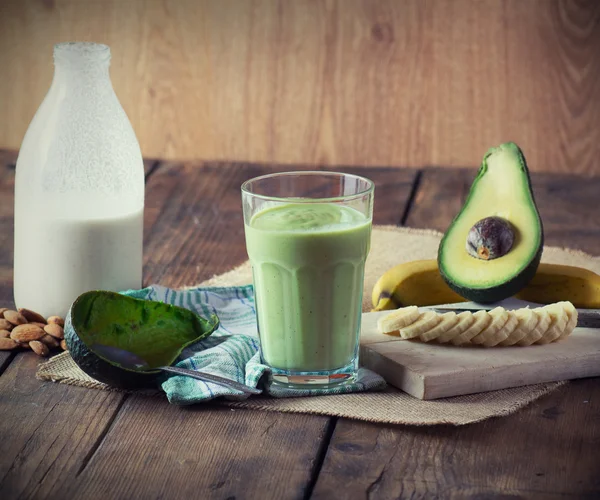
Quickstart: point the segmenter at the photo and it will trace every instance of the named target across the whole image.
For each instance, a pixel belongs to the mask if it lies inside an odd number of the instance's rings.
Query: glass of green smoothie
[[[292,388],[323,388],[354,381],[358,368],[358,354],[365,261],[370,247],[374,186],[372,181],[355,175],[329,172],[306,171],[272,174],[248,180],[241,186],[247,251],[252,265],[258,330],[260,341],[262,362],[271,368],[273,383]]]

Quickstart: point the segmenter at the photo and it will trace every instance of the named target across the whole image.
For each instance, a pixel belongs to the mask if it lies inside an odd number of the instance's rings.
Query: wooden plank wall
[[[0,13],[0,147],[18,148],[27,126],[46,91],[52,76],[51,44],[67,40],[91,40],[109,43],[113,49],[112,82],[135,128],[145,156],[172,159],[193,158],[313,164],[425,166],[476,166],[487,147],[511,139],[522,145],[533,170],[600,175],[600,0],[287,0],[276,1],[214,0],[1,0]]]

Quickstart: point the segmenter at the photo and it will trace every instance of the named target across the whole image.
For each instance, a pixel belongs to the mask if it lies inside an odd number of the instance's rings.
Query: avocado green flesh
[[[539,262],[543,245],[543,231],[541,221],[531,189],[527,166],[520,150],[514,143],[507,143],[488,151],[461,212],[456,217],[441,242],[438,257],[438,264],[443,277],[454,290],[469,299],[487,302],[499,300],[518,292],[533,276]],[[492,216],[498,216],[510,222],[515,232],[513,247],[506,255],[492,260],[479,259],[469,255],[465,247],[468,234],[472,226],[480,220]]]
[[[92,291],[82,295],[75,301],[70,310],[65,325],[65,339],[72,358],[87,374],[98,380],[118,387],[131,388],[151,386],[160,372],[155,368],[172,364],[185,347],[210,335],[218,326],[218,318],[214,316],[207,320],[186,309],[163,303],[137,299],[112,292]],[[143,373],[121,366],[117,360],[111,359],[94,351],[96,345],[128,351],[143,359],[152,371]]]

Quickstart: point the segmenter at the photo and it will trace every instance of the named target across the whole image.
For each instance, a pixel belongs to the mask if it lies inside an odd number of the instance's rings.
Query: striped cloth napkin
[[[386,385],[382,377],[367,369],[360,367],[356,382],[327,389],[313,390],[288,389],[272,384],[270,368],[261,363],[259,351],[259,342],[256,325],[256,315],[252,285],[233,287],[212,287],[183,290],[174,290],[160,286],[154,285],[141,290],[131,290],[123,293],[136,298],[163,302],[190,309],[204,318],[216,313],[220,320],[220,326],[210,337],[184,349],[175,366],[205,372],[224,377],[261,389],[266,393],[275,397],[292,397],[339,394],[383,389]],[[164,377],[162,387],[171,403],[182,405],[187,405],[209,400],[222,396],[232,400],[242,400],[248,397],[234,390],[212,383],[206,382],[183,376],[169,374]]]

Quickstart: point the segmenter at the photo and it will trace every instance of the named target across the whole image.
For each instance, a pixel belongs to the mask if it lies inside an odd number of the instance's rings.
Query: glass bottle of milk
[[[109,74],[110,50],[106,45],[90,43],[62,43],[54,47],[54,75],[49,91],[34,117],[23,140],[17,162],[15,188],[15,215],[14,296],[17,306],[32,309],[44,315],[65,315],[72,302],[83,292],[94,289],[120,291],[141,286],[144,194],[144,169],[139,145],[131,125],[113,90]]]

